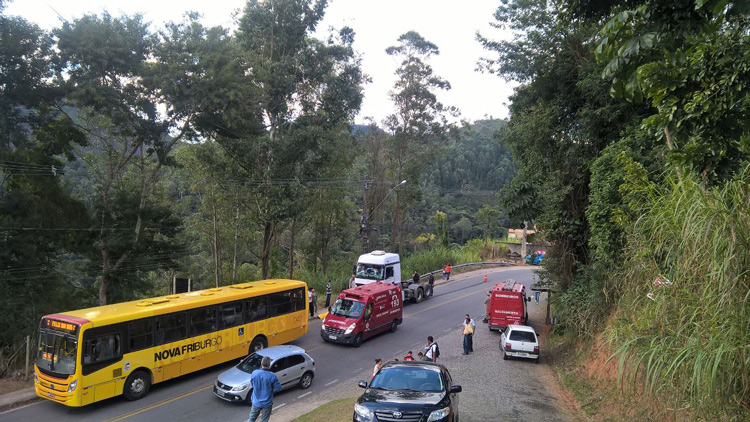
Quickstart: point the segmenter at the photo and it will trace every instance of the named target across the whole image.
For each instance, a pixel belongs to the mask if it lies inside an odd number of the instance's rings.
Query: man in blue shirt
[[[271,414],[273,401],[273,393],[281,390],[281,385],[275,374],[269,370],[272,360],[268,357],[263,357],[261,361],[261,369],[255,370],[251,376],[251,382],[253,389],[251,395],[251,399],[252,405],[249,416],[249,422],[255,422],[260,415],[260,422],[268,422]]]

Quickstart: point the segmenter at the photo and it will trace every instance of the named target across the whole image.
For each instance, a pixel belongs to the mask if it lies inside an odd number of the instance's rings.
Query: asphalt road
[[[508,279],[514,279],[530,288],[533,273],[530,268],[513,267],[487,270],[489,283],[482,283],[484,270],[456,276],[451,281],[437,286],[433,297],[419,304],[408,303],[404,309],[404,322],[395,333],[385,333],[368,340],[358,349],[324,342],[319,335],[321,320],[311,320],[308,333],[293,343],[307,350],[316,362],[316,375],[312,387],[307,390],[291,389],[277,394],[274,400],[274,410],[293,406],[297,403],[343,385],[354,386],[357,379],[368,378],[376,358],[389,359],[403,357],[408,350],[419,352],[428,335],[438,338],[455,329],[461,324],[464,313],[470,313],[480,328],[485,327],[481,322],[484,311],[485,293],[493,283]],[[247,419],[249,406],[228,403],[214,396],[211,389],[217,375],[235,363],[221,365],[173,380],[154,385],[146,398],[133,402],[117,397],[81,408],[68,408],[48,401],[44,401],[0,414],[0,421],[112,421],[156,421],[215,420],[239,422]],[[445,347],[441,344],[441,355],[445,355]],[[359,394],[355,386],[351,395]]]

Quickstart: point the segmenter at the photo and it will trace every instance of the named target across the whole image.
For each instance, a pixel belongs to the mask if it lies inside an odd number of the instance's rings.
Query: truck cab
[[[321,336],[325,341],[348,344],[358,347],[368,338],[385,331],[394,332],[402,322],[403,306],[401,288],[396,285],[378,281],[342,291],[330,309],[321,326]]]
[[[400,285],[401,279],[401,271],[399,255],[394,253],[387,253],[383,251],[374,251],[370,253],[361,255],[358,260],[355,270],[355,284],[359,286],[376,282],[381,282]]]

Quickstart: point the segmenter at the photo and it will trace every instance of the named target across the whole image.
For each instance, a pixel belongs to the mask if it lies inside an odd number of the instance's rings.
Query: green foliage
[[[596,50],[598,59],[607,64],[602,73],[611,83],[611,94],[637,102],[648,101],[657,110],[643,122],[656,134],[663,132],[670,149],[673,162],[713,182],[730,177],[750,155],[750,117],[748,113],[750,102],[750,39],[746,29],[750,21],[750,7],[745,1],[709,0],[677,2],[669,0],[642,1],[637,7],[616,13],[602,29],[602,38]]]
[[[747,358],[750,334],[748,330],[750,289],[748,266],[750,262],[750,222],[746,206],[750,200],[750,190],[747,183],[750,167],[746,167],[720,188],[705,189],[697,177],[691,176],[678,183],[671,176],[666,187],[657,189],[645,204],[649,210],[637,223],[628,246],[631,255],[617,276],[635,281],[628,288],[621,305],[622,314],[610,331],[610,341],[616,346],[621,374],[627,381],[642,376],[650,393],[670,398],[673,406],[682,406],[688,402],[696,415],[712,420],[745,420],[750,413],[747,397],[750,390],[750,362]]]
[[[449,245],[447,222],[447,214],[439,210],[438,210],[433,217],[433,221],[434,223],[439,245],[445,247]]]

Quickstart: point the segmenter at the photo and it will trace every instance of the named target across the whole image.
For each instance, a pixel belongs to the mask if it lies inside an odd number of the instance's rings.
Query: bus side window
[[[216,307],[207,307],[193,310],[189,312],[190,320],[190,337],[208,333],[217,330],[216,321]]]
[[[99,336],[92,339],[87,339],[84,349],[83,363],[87,364],[105,361],[121,356],[120,334],[109,334],[107,335]]]
[[[242,302],[236,302],[235,303],[227,304],[220,307],[220,329],[228,328],[233,327],[237,325],[242,324]]]
[[[187,334],[186,313],[182,312],[160,316],[156,318],[156,344],[162,344],[174,341],[185,339]]]
[[[145,349],[153,346],[153,319],[147,318],[130,322],[128,325],[128,336],[129,342],[128,347],[129,351],[133,351]]]
[[[257,321],[267,318],[267,307],[266,303],[267,299],[266,296],[262,296],[249,299],[246,303],[246,316],[247,314],[246,322],[250,322]]]

